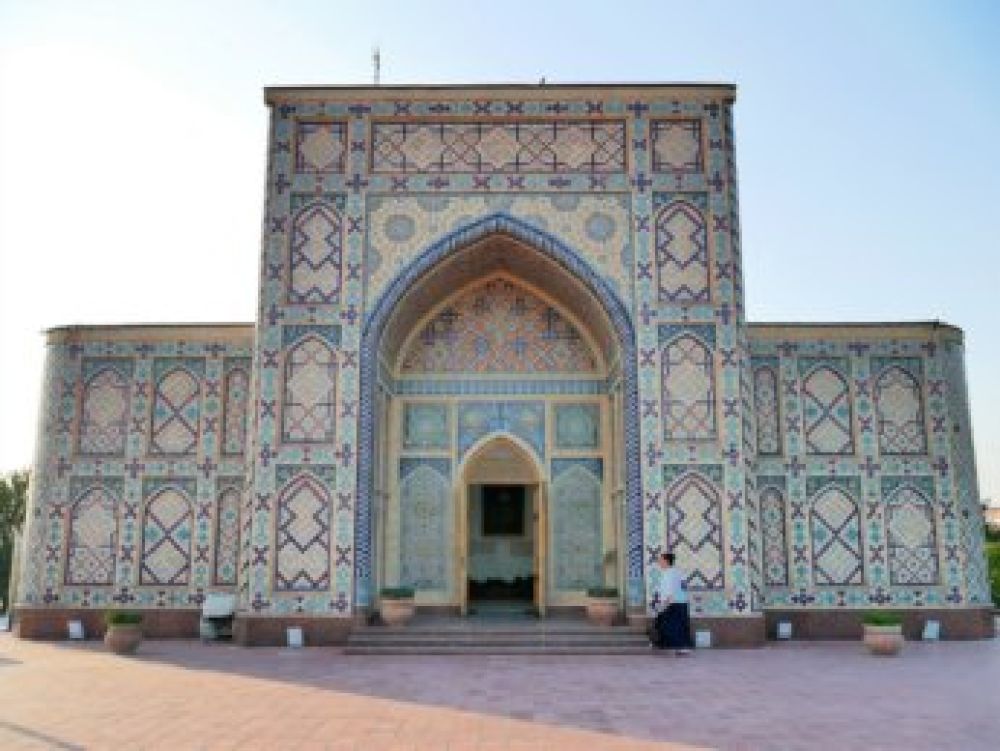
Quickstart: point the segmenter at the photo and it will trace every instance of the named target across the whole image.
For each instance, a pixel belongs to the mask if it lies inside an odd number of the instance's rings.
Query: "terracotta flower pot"
[[[886,656],[893,656],[899,654],[904,641],[901,625],[882,626],[864,625],[864,643],[873,655]]]
[[[589,597],[586,606],[586,613],[589,620],[597,625],[605,627],[610,627],[614,625],[618,615],[618,603],[617,598],[607,598]]]
[[[143,634],[141,624],[109,625],[104,636],[104,642],[107,648],[116,655],[130,655],[135,653],[141,643]]]
[[[380,605],[380,613],[382,621],[388,626],[401,626],[406,624],[413,616],[415,609],[413,598],[396,599],[382,598]]]

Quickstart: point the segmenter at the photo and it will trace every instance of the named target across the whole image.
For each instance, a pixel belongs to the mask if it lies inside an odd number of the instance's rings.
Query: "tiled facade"
[[[745,322],[733,131],[733,88],[728,86],[657,86],[271,89],[267,197],[256,326],[69,328],[50,331],[20,605],[25,610],[116,606],[195,610],[208,590],[238,591],[241,618],[349,618],[376,603],[379,586],[412,583],[425,604],[459,606],[465,485],[472,467],[502,444],[526,461],[547,505],[546,579],[551,605],[579,604],[588,585],[618,585],[628,612],[644,611],[656,554],[673,548],[686,569],[696,616],[760,620],[765,611],[888,608],[974,609],[988,604],[960,331],[946,325],[756,325]]]

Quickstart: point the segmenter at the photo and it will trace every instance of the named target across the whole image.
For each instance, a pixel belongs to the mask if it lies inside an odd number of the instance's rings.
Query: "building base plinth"
[[[298,627],[303,630],[304,646],[333,646],[345,644],[351,632],[358,624],[357,617],[277,616],[250,616],[238,614],[234,622],[233,635],[234,642],[242,646],[285,646],[287,642],[287,628]]]
[[[784,620],[792,624],[792,639],[842,639],[849,640],[861,639],[863,634],[862,621],[865,610],[843,610],[826,609],[822,610],[766,610],[767,639],[776,639],[777,623]],[[940,639],[945,640],[966,640],[992,638],[995,634],[992,608],[923,609],[889,609],[903,616],[903,633],[907,640],[921,640],[925,622],[936,619],[940,624]]]
[[[706,630],[711,632],[712,647],[735,648],[760,647],[766,642],[764,617],[755,615],[734,617],[720,616],[692,616],[691,621],[692,632],[699,630]],[[651,619],[647,615],[632,612],[627,615],[627,625],[634,630],[648,631]]]
[[[712,617],[692,616],[691,621],[692,631],[707,630],[711,632],[712,646],[727,648],[744,648],[761,646],[766,642],[765,622],[763,616],[754,616],[737,617]]]
[[[85,637],[89,639],[103,638],[106,628],[104,620],[105,609],[91,608],[27,608],[17,607],[14,612],[13,633],[20,638],[39,640],[62,640],[68,638],[68,621],[79,620],[83,625]],[[142,631],[145,638],[197,638],[199,634],[200,609],[142,609],[128,609],[143,615]]]

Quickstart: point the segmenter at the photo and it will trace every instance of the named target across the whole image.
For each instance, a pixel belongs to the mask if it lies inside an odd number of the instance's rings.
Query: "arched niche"
[[[434,243],[401,270],[372,304],[363,324],[360,363],[360,405],[356,547],[356,603],[362,607],[372,604],[376,583],[385,579],[380,571],[379,547],[387,545],[383,532],[393,491],[389,477],[394,469],[393,446],[399,442],[398,427],[393,434],[391,404],[401,401],[395,390],[402,375],[400,356],[448,301],[487,279],[506,279],[529,291],[571,324],[594,353],[595,367],[584,387],[610,405],[600,413],[612,447],[605,462],[606,476],[620,479],[615,501],[622,512],[622,586],[628,590],[630,604],[642,603],[642,520],[639,481],[635,340],[629,311],[612,287],[581,256],[550,235],[509,216],[500,214],[480,219]],[[457,447],[455,408],[437,420],[441,431],[451,431],[449,474],[456,486],[468,465],[469,441]],[[546,374],[517,374],[520,399],[534,387],[524,381],[560,377]],[[538,455],[542,473],[549,458],[535,440],[526,441]],[[496,401],[505,398],[503,383],[484,399]],[[504,380],[504,374],[477,373],[493,383]],[[485,430],[472,436],[477,441],[489,432]],[[445,451],[444,440],[436,450]],[[497,424],[501,432],[510,426]]]

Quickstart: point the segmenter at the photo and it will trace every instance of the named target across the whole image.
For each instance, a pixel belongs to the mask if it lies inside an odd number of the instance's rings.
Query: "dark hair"
[[[661,558],[667,562],[667,564],[673,566],[675,562],[675,554],[671,552],[665,552],[661,554]]]

